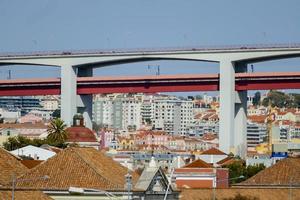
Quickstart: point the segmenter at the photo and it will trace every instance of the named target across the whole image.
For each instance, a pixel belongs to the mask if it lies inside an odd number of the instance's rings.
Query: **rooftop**
[[[279,161],[274,165],[259,172],[259,173],[243,182],[236,185],[249,186],[281,186],[288,186],[292,184],[295,185],[295,184],[300,185],[300,158],[286,158],[284,159]]]
[[[55,156],[35,167],[19,178],[23,179],[36,178],[46,176],[51,177],[47,180],[37,180],[33,182],[21,182],[17,183],[17,187],[21,188],[32,189],[55,190],[66,190],[71,186],[76,187],[100,189],[101,190],[124,190],[125,180],[125,176],[128,172],[128,169],[116,162],[111,158],[106,156],[99,151],[93,148],[88,148],[84,147],[78,148],[68,148],[62,151]],[[136,183],[138,176],[136,173],[131,173],[133,182]]]
[[[66,129],[67,135],[67,142],[97,142],[96,136],[95,135],[93,131],[88,128],[81,126],[74,126]]]
[[[227,154],[223,152],[216,148],[213,148],[209,149],[201,153],[203,155],[225,155]]]
[[[193,162],[186,165],[181,168],[210,168],[213,166],[200,159],[198,159],[194,161]]]
[[[28,170],[20,161],[21,159],[13,155],[4,149],[2,148],[0,148],[0,186],[6,185],[11,183],[13,175],[14,173],[16,177],[17,176],[21,175],[28,171]]]
[[[216,189],[216,199],[234,199],[235,196],[239,194],[245,196],[252,197],[251,199],[255,200],[256,199],[252,199],[256,197],[257,200],[278,200],[289,199],[289,194],[292,200],[293,199],[297,199],[300,195],[300,189],[295,189],[291,190],[286,188],[231,188],[227,189]],[[213,190],[209,189],[183,189],[179,197],[180,200],[206,200],[211,199],[213,194],[212,195]]]
[[[52,198],[51,198],[42,192],[40,191],[30,191],[16,190],[14,194],[16,200],[27,200],[31,199],[38,200],[52,200]],[[9,190],[3,189],[4,190],[0,190],[0,199],[12,199],[12,193],[10,189]]]

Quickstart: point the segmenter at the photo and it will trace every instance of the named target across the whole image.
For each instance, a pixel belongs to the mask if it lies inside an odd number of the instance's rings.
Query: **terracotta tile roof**
[[[23,174],[29,170],[23,165],[21,163],[19,158],[9,153],[9,152],[2,148],[0,148],[0,186],[2,185],[6,185],[11,183],[13,174],[15,174],[15,176],[19,176],[19,175]]]
[[[95,135],[93,131],[85,127],[79,126],[74,126],[66,129],[67,135],[67,142],[97,142],[96,136]]]
[[[296,184],[300,185],[300,158],[287,158],[277,162],[276,164],[259,172],[259,173],[243,182],[236,185],[263,185],[270,186],[274,185],[279,186],[288,186],[291,184]]]
[[[248,116],[248,120],[252,122],[261,123],[265,123],[265,122],[267,115],[251,115],[253,116]]]
[[[41,160],[21,160],[21,163],[29,169],[30,169],[38,165],[44,161]]]
[[[193,162],[186,165],[181,168],[210,168],[213,166],[200,159],[198,159],[194,161]]]
[[[42,163],[19,178],[25,179],[42,177],[46,175],[50,177],[48,180],[37,180],[33,182],[21,182],[17,183],[17,187],[22,188],[30,189],[53,190],[66,190],[71,186],[76,187],[100,189],[101,190],[124,190],[125,180],[125,176],[128,172],[127,168],[124,167],[94,148],[88,148],[84,147],[78,148],[68,148],[62,151],[55,156]],[[136,173],[132,173],[132,177],[133,183],[136,183],[138,176]]]
[[[0,128],[12,128],[19,129],[23,128],[28,129],[47,129],[47,126],[45,124],[41,123],[36,123],[34,124],[30,123],[26,123],[20,124],[22,123],[18,123],[16,124],[0,124]]]
[[[289,112],[284,111],[280,111],[276,114],[279,115],[284,115],[288,113]]]
[[[207,133],[205,134],[200,138],[203,140],[213,140],[217,138],[217,136],[215,134],[211,133]]]
[[[218,149],[214,148],[212,148],[207,150],[203,152],[202,151],[202,155],[225,155],[227,154],[223,152]]]
[[[234,197],[238,194],[240,194],[244,196],[252,197],[252,200],[255,196],[257,200],[281,200],[288,199],[290,195],[291,199],[299,199],[300,193],[300,189],[292,189],[292,192],[290,189],[282,188],[231,188],[227,189],[215,189],[216,199],[234,199]],[[211,199],[213,194],[212,195],[213,190],[211,189],[183,189],[179,197],[180,200],[206,200]]]
[[[32,191],[17,190],[14,194],[15,200],[30,200],[28,199],[35,200],[53,200],[53,199],[42,192],[40,191]],[[4,189],[2,190],[0,190],[0,199],[6,200],[7,199],[12,199],[12,194],[11,189],[8,190]]]
[[[229,157],[229,156],[217,162],[217,164],[221,165],[225,165],[233,162],[230,161],[234,161],[234,158],[233,157]]]
[[[197,113],[194,117],[194,119],[201,119],[201,118],[203,114],[201,113]]]

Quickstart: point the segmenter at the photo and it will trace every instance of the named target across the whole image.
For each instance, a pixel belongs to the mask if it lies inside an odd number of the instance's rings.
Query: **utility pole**
[[[130,173],[129,174],[129,170],[128,172],[125,176],[126,183],[127,187],[127,192],[128,200],[129,200],[133,199],[131,197],[130,191],[131,193],[132,181],[132,177]]]

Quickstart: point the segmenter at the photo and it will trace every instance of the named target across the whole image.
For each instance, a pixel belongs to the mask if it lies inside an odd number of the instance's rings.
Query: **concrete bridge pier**
[[[245,158],[247,153],[247,91],[237,91],[236,94],[235,107],[234,128],[234,135],[233,133],[234,142],[233,147],[234,145],[234,151],[233,153]],[[236,73],[240,73],[247,72],[247,64],[241,63],[236,63],[235,66],[235,71]]]
[[[83,114],[85,126],[91,129],[92,129],[92,111],[93,99],[93,95],[77,95],[77,112]],[[93,69],[91,68],[78,68],[77,72],[77,76],[80,77],[92,77],[93,75]]]
[[[77,76],[81,77],[88,76],[92,76],[92,68],[77,68],[71,65],[62,65],[61,68],[61,118],[66,122],[67,126],[71,126],[73,122],[73,116],[77,113],[82,113],[85,121],[85,126],[92,129],[92,95],[77,95]]]
[[[245,155],[246,140],[247,106],[247,91],[239,92],[235,91],[235,72],[247,72],[247,66],[245,65],[238,64],[230,60],[224,60],[220,61],[220,113],[219,144],[219,148],[226,153],[230,153],[231,152],[242,157],[246,156]]]
[[[67,125],[67,126],[71,126],[73,121],[73,117],[77,112],[77,82],[76,68],[71,65],[62,65],[61,68],[61,117]]]

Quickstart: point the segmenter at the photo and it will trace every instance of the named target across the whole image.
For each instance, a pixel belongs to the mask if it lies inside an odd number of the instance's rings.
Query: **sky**
[[[300,0],[279,1],[269,0],[228,0],[224,1],[216,0],[115,0],[25,0],[0,0],[0,52],[21,52],[63,50],[108,49],[125,49],[154,47],[159,48],[172,47],[219,46],[228,45],[261,44],[294,43],[300,43]],[[95,69],[94,76],[129,75],[153,75],[157,73],[158,65],[162,74],[219,73],[218,64],[192,61],[155,61],[112,66]],[[9,70],[12,74],[12,78],[51,77],[60,77],[59,68],[24,66],[2,66],[0,70],[0,79],[7,79]],[[254,64],[254,71],[299,71],[300,63],[300,58]]]

